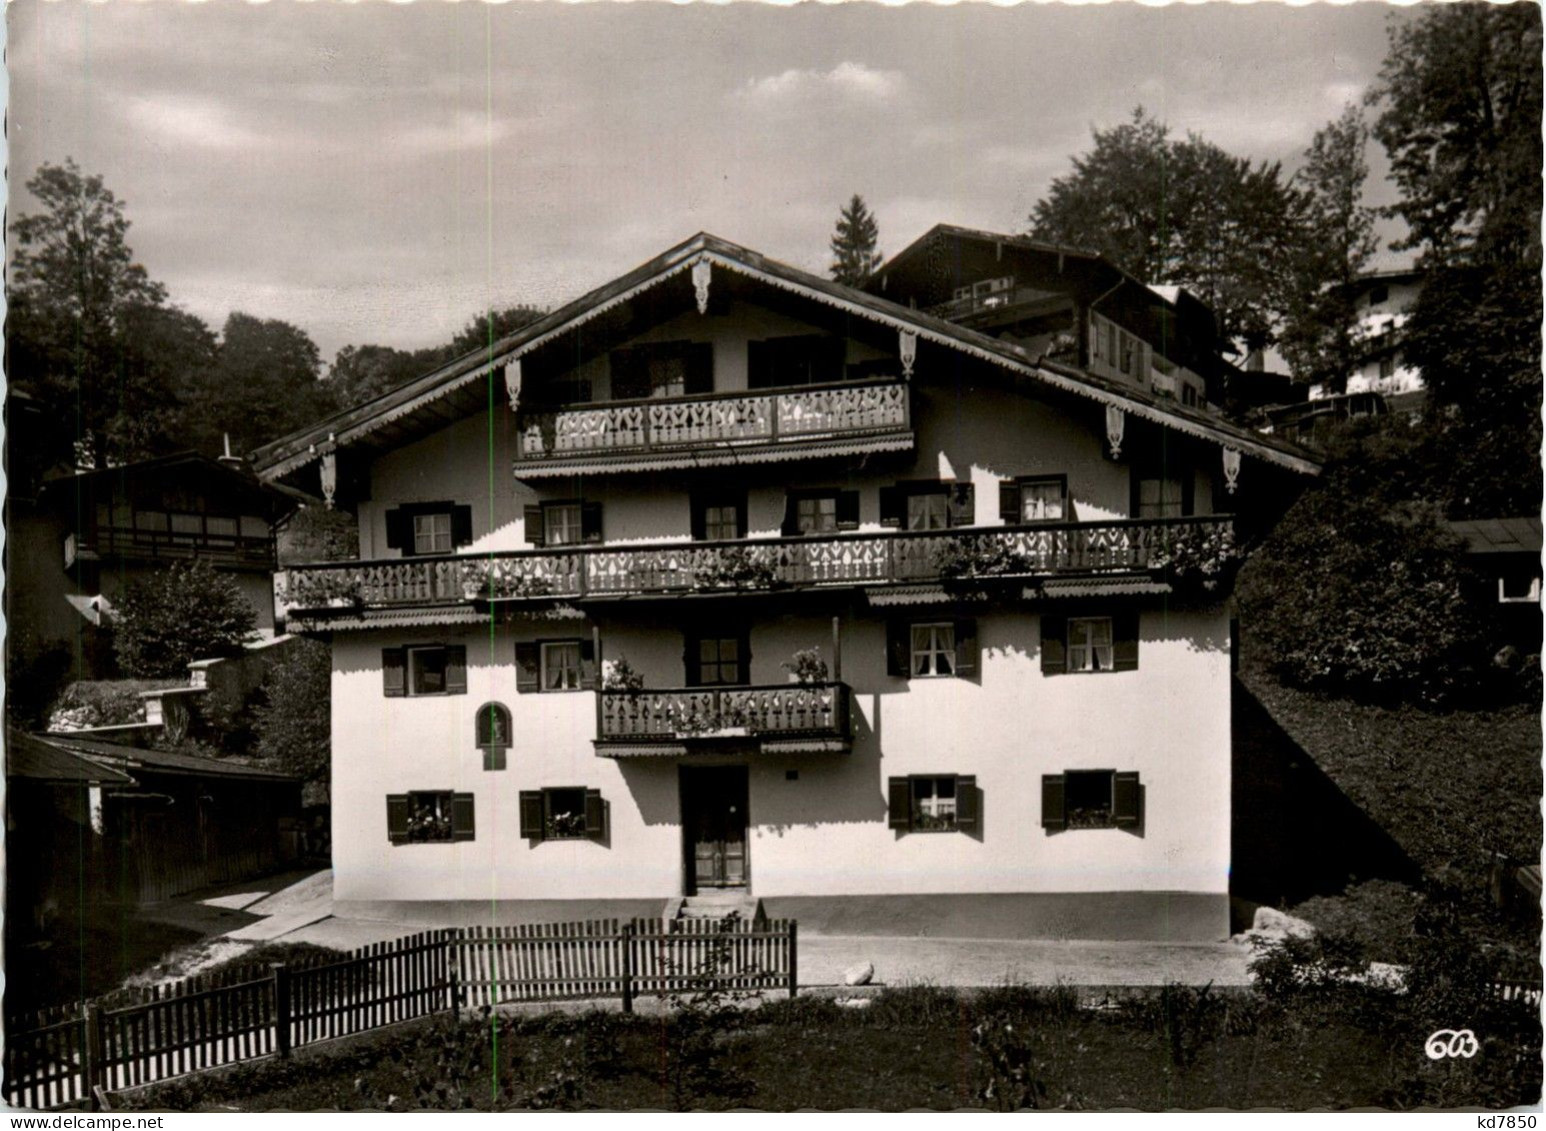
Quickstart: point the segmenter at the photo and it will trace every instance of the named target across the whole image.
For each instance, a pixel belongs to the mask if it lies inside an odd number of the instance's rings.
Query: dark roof
[[[6,777],[53,783],[133,785],[135,781],[128,775],[57,748],[49,743],[26,733],[7,729],[4,761]]]
[[[567,330],[569,325],[611,308],[703,259],[773,286],[806,295],[1008,368],[1022,376],[1121,408],[1179,431],[1237,447],[1243,452],[1309,474],[1319,473],[1318,459],[1295,444],[1243,428],[1220,417],[1074,367],[1041,360],[1012,343],[777,262],[761,254],[706,233],[701,233],[486,348],[474,351],[414,381],[255,450],[251,458],[259,473],[272,480],[287,475],[317,459],[328,444],[370,443],[365,437],[422,410],[430,426],[442,427],[448,422],[438,401],[485,379],[493,369]],[[476,403],[481,409],[488,401],[480,385]]]
[[[106,468],[87,471],[48,480],[43,489],[50,493],[104,480],[118,481],[170,472],[183,472],[200,478],[212,476],[241,492],[278,504],[317,501],[291,487],[266,481],[196,451],[190,450]]]
[[[1539,517],[1505,518],[1453,521],[1448,524],[1453,532],[1466,540],[1468,552],[1476,554],[1505,553],[1526,553],[1539,554],[1542,548],[1542,523]]]
[[[130,770],[142,768],[149,771],[194,776],[229,777],[278,782],[299,782],[297,777],[261,767],[240,764],[229,760],[215,759],[180,753],[145,749],[92,739],[77,738],[68,734],[50,734],[42,737],[48,744],[82,755],[90,759]]]
[[[940,222],[887,260],[871,274],[871,279],[877,279],[906,261],[925,251],[931,241],[939,235],[1005,245],[1032,252],[1068,258],[1076,258],[1100,265],[1115,275],[1121,276],[1141,289],[1149,291],[1159,301],[1175,306],[1175,301],[1109,260],[1094,250],[1040,241],[1027,236],[995,232]]]

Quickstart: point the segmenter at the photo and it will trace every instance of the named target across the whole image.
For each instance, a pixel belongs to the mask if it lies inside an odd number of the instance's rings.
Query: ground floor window
[[[606,841],[608,833],[608,807],[600,791],[579,787],[554,787],[520,793],[520,836],[535,841],[568,840]]]
[[[1068,830],[1120,828],[1131,830],[1141,828],[1143,790],[1138,772],[1103,770],[1066,770],[1061,775],[1044,775],[1042,786],[1042,824],[1047,831],[1057,832]]]
[[[979,832],[981,819],[982,795],[973,776],[953,775],[910,775],[891,778],[888,783],[889,823],[893,830],[908,833],[933,832]]]
[[[393,844],[448,842],[474,839],[474,803],[472,794],[449,791],[432,790],[387,796],[387,819],[389,839]]]

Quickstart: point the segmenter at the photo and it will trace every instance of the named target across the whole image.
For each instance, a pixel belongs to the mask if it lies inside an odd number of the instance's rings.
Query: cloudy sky
[[[408,348],[440,343],[483,307],[563,302],[703,229],[820,273],[838,207],[858,191],[878,213],[883,251],[896,251],[940,220],[1012,232],[1096,127],[1119,123],[1137,104],[1240,155],[1297,164],[1314,131],[1374,82],[1386,47],[1386,5],[1133,6],[913,7],[617,4],[340,3],[17,0],[7,6],[11,214],[33,207],[22,184],[40,164],[72,157],[126,202],[135,253],[178,303],[217,327],[233,308],[306,328],[328,359],[344,344],[372,342]],[[1377,143],[1369,154],[1379,179],[1385,166]]]

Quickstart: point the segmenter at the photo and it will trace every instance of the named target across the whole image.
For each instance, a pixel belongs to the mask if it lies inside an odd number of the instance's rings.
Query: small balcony
[[[675,466],[710,466],[760,460],[912,449],[914,442],[907,385],[898,379],[769,391],[753,391],[582,405],[547,413],[521,413],[514,473],[526,479],[586,470],[609,471],[647,470]]]
[[[203,559],[217,566],[265,572],[273,568],[275,560],[275,540],[269,533],[252,534],[204,532],[194,533],[97,525],[65,538],[64,555],[66,568],[72,567],[77,560],[109,562],[121,561],[164,562]]]
[[[351,617],[369,621],[373,612],[463,606],[469,610],[499,603],[608,600],[941,583],[979,589],[999,583],[1032,584],[1054,577],[1158,577],[1175,582],[1197,581],[1214,590],[1226,586],[1238,561],[1230,516],[1213,516],[951,529],[927,532],[888,532],[588,548],[533,550],[298,566],[275,575],[275,607],[288,617],[312,623]]]
[[[763,753],[846,752],[851,746],[850,688],[840,681],[756,686],[654,690],[606,690],[599,692],[597,754],[609,757],[658,756],[745,746],[750,741]]]

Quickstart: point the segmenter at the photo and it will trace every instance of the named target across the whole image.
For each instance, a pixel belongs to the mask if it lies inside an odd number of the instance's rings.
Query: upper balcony
[[[761,686],[700,687],[659,690],[604,690],[599,693],[596,753],[608,757],[655,756],[709,751],[753,743],[761,753],[847,752],[852,744],[850,689],[845,683],[828,681]]]
[[[492,603],[589,600],[841,588],[869,588],[922,583],[959,583],[975,588],[998,581],[1034,584],[1051,577],[1153,577],[1215,589],[1227,584],[1238,560],[1229,516],[1214,516],[952,529],[926,532],[887,532],[606,547],[515,551],[298,566],[275,575],[275,608],[302,621],[370,620],[372,611],[465,606],[468,610]]]
[[[526,479],[585,471],[631,471],[676,466],[703,466],[815,456],[912,449],[914,442],[908,386],[899,379],[829,385],[604,402],[573,406],[550,412],[521,412],[519,419],[515,475]]]

